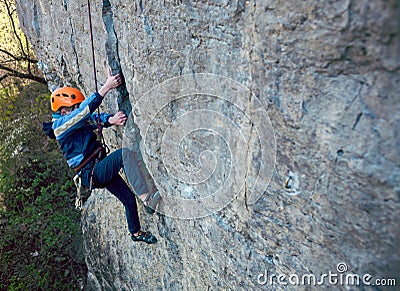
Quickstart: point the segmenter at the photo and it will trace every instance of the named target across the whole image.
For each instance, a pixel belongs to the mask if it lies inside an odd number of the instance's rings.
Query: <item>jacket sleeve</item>
[[[46,135],[50,137],[48,138],[55,139],[56,139],[55,135],[54,134],[54,130],[53,132],[52,126],[53,122],[43,122],[42,124],[42,128]]]
[[[103,113],[100,114],[100,120],[98,113],[92,113],[90,117],[90,124],[92,125],[93,129],[97,129],[97,122],[98,118],[103,127],[110,127],[113,125],[108,122],[108,119],[113,116],[113,114]]]
[[[87,121],[90,119],[91,115],[100,105],[103,99],[101,95],[97,93],[93,93],[80,104],[79,108],[76,109],[69,114],[60,117],[54,120],[52,127],[55,136],[57,140],[61,140],[71,134],[78,129],[86,125]]]

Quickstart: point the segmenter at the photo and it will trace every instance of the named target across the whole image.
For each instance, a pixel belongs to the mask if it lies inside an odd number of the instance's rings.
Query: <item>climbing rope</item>
[[[97,149],[89,158],[90,161],[93,157],[91,156],[97,155],[94,163],[93,170],[97,163],[100,159],[102,154],[103,149],[107,155],[109,153],[109,149],[105,142],[104,137],[102,133],[103,126],[100,121],[100,109],[98,106],[97,111],[97,118],[95,118],[97,126],[97,133],[99,140],[101,144],[101,149]],[[91,45],[93,70],[95,89],[96,93],[98,93],[97,74],[95,56],[93,32],[92,26],[91,15],[91,7],[90,0],[87,0],[88,12],[89,24]],[[76,210],[82,210],[83,201],[82,198],[82,180],[79,173],[73,178],[77,191],[75,205]],[[90,190],[92,190],[92,184],[93,169],[92,171],[90,181]]]
[[[96,67],[95,56],[94,46],[93,37],[93,33],[91,17],[91,7],[90,0],[87,1],[88,11],[89,22],[90,36],[91,41],[92,59],[93,68],[94,80],[95,88],[96,92],[98,92],[97,77]]]
[[[91,44],[92,58],[93,70],[95,89],[96,93],[98,92],[97,75],[96,65],[95,56],[93,32],[92,26],[91,7],[90,0],[87,0],[88,11],[89,25]],[[109,149],[105,142],[104,137],[102,133],[103,126],[100,122],[100,109],[98,106],[97,111],[97,115],[98,115],[96,119],[97,129],[97,133],[100,141],[102,145],[106,150],[107,154],[109,151]]]

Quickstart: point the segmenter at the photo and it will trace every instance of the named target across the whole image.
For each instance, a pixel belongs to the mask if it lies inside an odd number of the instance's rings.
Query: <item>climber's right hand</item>
[[[118,125],[122,126],[125,125],[127,118],[126,114],[124,112],[120,111],[113,116],[108,119],[108,122],[113,125]]]

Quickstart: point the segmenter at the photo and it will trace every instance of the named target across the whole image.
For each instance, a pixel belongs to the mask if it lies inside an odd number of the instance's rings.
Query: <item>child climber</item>
[[[134,175],[133,188],[136,193],[144,204],[147,211],[152,213],[161,198],[158,191],[150,194],[147,189],[147,185],[132,152],[127,149],[119,149],[107,155],[96,135],[93,131],[97,128],[96,119],[100,121],[105,128],[114,125],[123,126],[128,118],[123,112],[119,112],[114,115],[103,113],[99,115],[93,112],[100,106],[103,99],[109,91],[123,84],[123,76],[119,74],[112,76],[108,71],[108,77],[106,82],[97,93],[93,93],[86,99],[78,89],[67,87],[57,89],[51,95],[51,108],[54,113],[52,122],[43,123],[43,129],[49,137],[57,140],[69,166],[75,169],[82,180],[82,184],[91,188],[106,188],[124,204],[129,232],[133,241],[141,241],[151,244],[157,242],[156,237],[149,232],[141,231],[135,196],[128,186],[119,174],[120,169],[124,168],[125,172],[130,171],[129,176]]]

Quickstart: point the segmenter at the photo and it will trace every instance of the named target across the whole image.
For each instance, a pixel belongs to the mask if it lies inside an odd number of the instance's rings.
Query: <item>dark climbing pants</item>
[[[134,194],[126,183],[119,174],[120,169],[123,168],[133,188],[137,195],[147,193],[147,184],[135,158],[133,152],[127,149],[120,149],[113,152],[99,161],[97,163],[94,167],[93,174],[93,184],[92,188],[106,188],[121,201],[125,208],[126,216],[128,227],[130,233],[136,233],[141,229],[138,214],[136,200]],[[94,162],[87,165],[82,171],[82,182],[85,186],[89,187],[91,173],[93,168]]]

